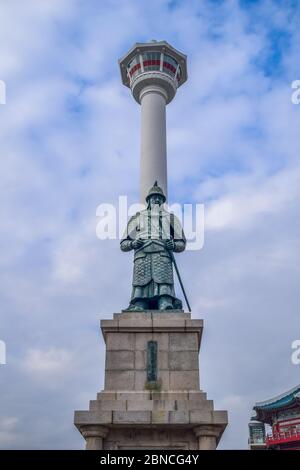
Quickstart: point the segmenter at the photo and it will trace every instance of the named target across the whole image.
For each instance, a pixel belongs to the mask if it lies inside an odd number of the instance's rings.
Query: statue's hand
[[[172,250],[173,251],[175,247],[175,245],[174,240],[170,239],[171,240],[166,240],[165,245],[168,250]]]
[[[144,244],[144,241],[140,238],[135,239],[132,243],[133,250],[134,249],[136,249],[140,247]]]

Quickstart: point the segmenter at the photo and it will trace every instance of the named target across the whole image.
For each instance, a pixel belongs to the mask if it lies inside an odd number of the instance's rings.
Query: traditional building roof
[[[282,394],[275,397],[262,402],[258,402],[254,405],[253,409],[257,414],[250,419],[264,422],[269,423],[272,421],[271,416],[277,411],[287,408],[291,408],[295,406],[295,405],[300,406],[300,384]]]

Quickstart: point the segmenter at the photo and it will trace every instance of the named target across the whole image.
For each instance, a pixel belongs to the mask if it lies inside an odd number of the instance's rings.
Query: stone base
[[[89,411],[75,411],[75,424],[85,439],[89,449],[215,449],[227,424],[227,411],[214,411],[213,401],[207,399],[206,394],[199,389],[199,368],[198,357],[203,327],[203,320],[191,320],[191,313],[171,312],[146,311],[148,312],[130,312],[114,315],[113,320],[101,320],[101,327],[106,346],[105,389],[97,395],[97,400],[91,400]],[[157,341],[157,378],[154,383],[147,380],[148,369],[147,364],[147,345],[149,341]]]

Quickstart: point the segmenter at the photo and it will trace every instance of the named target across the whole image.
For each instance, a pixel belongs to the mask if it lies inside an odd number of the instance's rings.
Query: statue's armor
[[[149,209],[139,212],[128,221],[126,234],[121,241],[121,250],[128,251],[132,249],[132,241],[139,237],[145,240],[143,246],[135,249],[134,258],[133,287],[131,300],[138,298],[151,298],[162,295],[168,295],[175,298],[173,272],[171,255],[165,246],[165,240],[174,239],[174,251],[179,252],[185,249],[186,240],[180,223],[176,216],[160,208],[159,212],[154,212]]]
[[[174,282],[173,278],[172,261],[170,257],[162,247],[154,242],[150,242],[150,244],[142,251],[135,253],[134,260],[133,286],[142,286],[149,283],[152,280],[158,283],[162,283],[173,284]]]

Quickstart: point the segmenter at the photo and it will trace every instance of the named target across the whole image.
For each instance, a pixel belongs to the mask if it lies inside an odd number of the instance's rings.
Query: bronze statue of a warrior
[[[181,225],[177,217],[163,208],[166,198],[161,188],[155,183],[146,197],[147,208],[131,217],[127,225],[126,233],[122,239],[120,245],[122,251],[134,250],[134,265],[131,300],[129,306],[126,310],[136,311],[182,309],[182,302],[176,297],[174,288],[173,267],[174,256],[172,252],[183,252],[186,246],[186,239]]]

